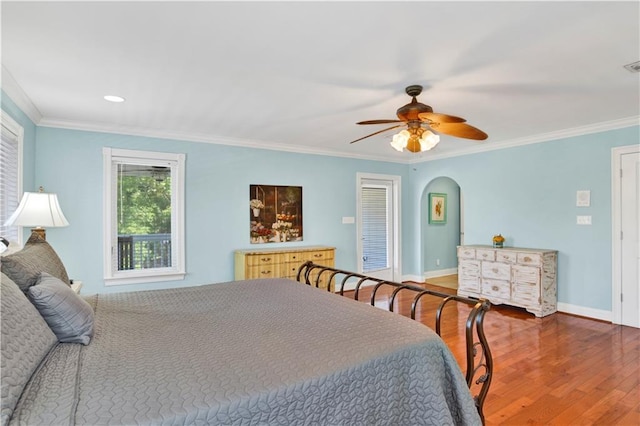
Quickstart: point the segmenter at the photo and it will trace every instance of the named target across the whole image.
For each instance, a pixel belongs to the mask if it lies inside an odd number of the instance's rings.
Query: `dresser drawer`
[[[459,262],[458,271],[458,284],[459,288],[476,292],[479,292],[480,288],[480,262],[475,260],[464,260]]]
[[[487,296],[491,300],[492,298],[496,299],[509,300],[511,296],[511,286],[509,281],[482,279],[482,292],[483,296]]]
[[[536,286],[540,285],[541,277],[540,268],[531,266],[515,265],[512,267],[513,273],[513,281],[517,283],[529,283]]]
[[[509,281],[511,278],[511,266],[508,264],[492,262],[482,262],[482,277],[485,278],[495,279]]]
[[[538,253],[526,253],[518,252],[517,255],[517,263],[525,265],[529,265],[540,266],[542,265],[542,255]]]
[[[512,290],[512,299],[516,302],[524,304],[541,304],[540,287],[533,283],[514,283]]]
[[[496,259],[496,255],[495,250],[489,249],[476,249],[476,259],[483,260],[491,261],[495,261]]]
[[[500,262],[511,263],[516,263],[517,261],[517,255],[515,252],[509,251],[496,250],[496,261]]]
[[[458,247],[457,250],[457,254],[458,258],[463,259],[475,259],[475,249],[471,248],[463,247]]]
[[[273,264],[271,265],[260,265],[248,267],[247,270],[246,279],[271,278],[279,276],[278,273],[278,265]]]
[[[284,258],[282,254],[274,253],[267,253],[263,254],[252,254],[246,256],[246,265],[249,267],[263,265],[269,265],[281,263],[283,262]]]

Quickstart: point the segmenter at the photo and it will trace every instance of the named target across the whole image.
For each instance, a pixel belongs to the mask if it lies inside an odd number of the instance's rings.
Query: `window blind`
[[[7,127],[3,121],[1,128],[0,149],[0,235],[6,238],[10,241],[19,241],[19,228],[14,226],[8,227],[4,225],[5,222],[16,209],[20,200],[20,175],[19,161],[20,149],[20,138],[18,134]]]
[[[363,262],[363,272],[369,272],[388,268],[388,243],[387,238],[388,234],[387,225],[388,221],[387,214],[387,189],[378,187],[363,187],[361,192],[362,212]]]

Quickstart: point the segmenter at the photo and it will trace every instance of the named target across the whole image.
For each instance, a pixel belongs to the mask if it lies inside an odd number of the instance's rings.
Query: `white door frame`
[[[622,230],[621,215],[621,209],[622,203],[621,196],[621,178],[620,174],[621,166],[621,159],[622,155],[636,153],[640,152],[640,145],[626,146],[612,148],[612,166],[611,170],[612,176],[612,322],[615,324],[621,324],[622,320],[622,303],[620,299],[620,295],[622,291],[622,271],[621,234]]]
[[[358,272],[362,273],[363,267],[363,260],[361,220],[362,215],[361,196],[362,181],[367,180],[378,180],[389,181],[392,183],[393,213],[392,223],[393,227],[393,237],[391,242],[392,256],[392,263],[391,268],[393,281],[401,281],[401,227],[400,223],[401,213],[401,205],[400,201],[401,189],[401,176],[365,173],[357,173],[357,186],[356,190],[357,218],[356,222],[357,232],[357,258]]]

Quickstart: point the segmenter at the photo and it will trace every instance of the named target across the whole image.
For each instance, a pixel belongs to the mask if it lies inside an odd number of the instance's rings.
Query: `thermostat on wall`
[[[578,190],[576,194],[577,194],[576,202],[576,206],[581,207],[589,207],[590,205],[590,190]]]

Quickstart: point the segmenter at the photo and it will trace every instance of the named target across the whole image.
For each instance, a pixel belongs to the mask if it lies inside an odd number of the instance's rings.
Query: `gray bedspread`
[[[413,425],[481,424],[474,404],[458,365],[441,339],[425,326],[401,316],[285,279],[262,279],[177,289],[101,295],[88,298],[95,310],[95,336],[89,345],[59,344],[49,355],[24,391],[11,422],[15,424],[131,424],[166,425],[187,424],[256,425]]]

